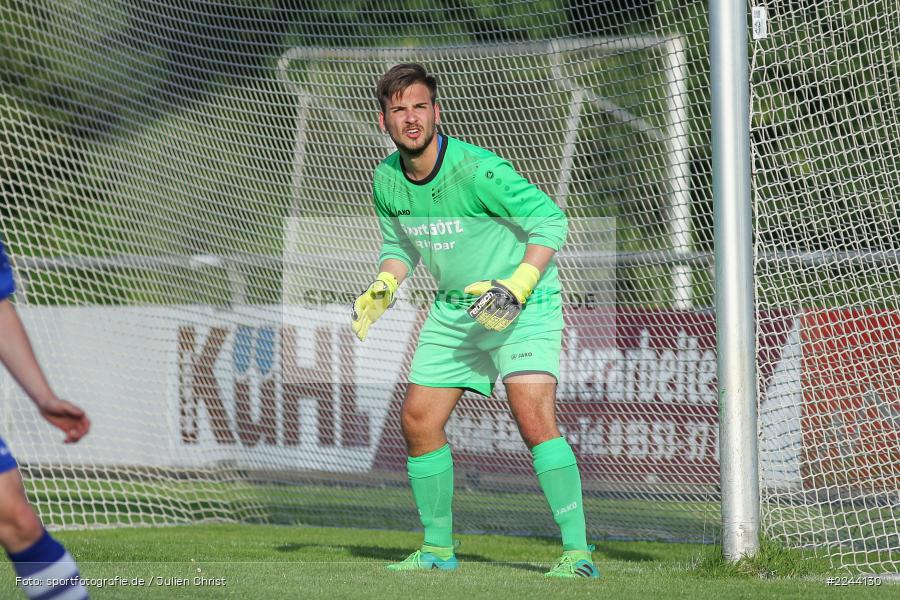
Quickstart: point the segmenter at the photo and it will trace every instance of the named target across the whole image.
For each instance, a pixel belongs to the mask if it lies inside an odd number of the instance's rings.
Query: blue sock
[[[88,597],[87,592],[81,583],[79,571],[74,560],[61,544],[44,531],[43,535],[30,547],[20,552],[8,554],[17,575],[16,582],[30,599],[40,598],[42,600],[81,600]]]

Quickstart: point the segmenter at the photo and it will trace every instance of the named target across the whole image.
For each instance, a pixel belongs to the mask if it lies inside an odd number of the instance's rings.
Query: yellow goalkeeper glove
[[[365,340],[370,326],[381,317],[386,310],[393,304],[395,294],[399,286],[396,278],[388,272],[380,272],[367,290],[356,299],[352,308],[352,321],[351,326],[354,332],[361,341]]]
[[[468,310],[468,314],[487,329],[495,331],[502,331],[516,319],[540,278],[540,271],[532,265],[527,263],[521,263],[511,277],[502,280],[480,281],[467,286],[463,292],[472,295],[479,296]]]

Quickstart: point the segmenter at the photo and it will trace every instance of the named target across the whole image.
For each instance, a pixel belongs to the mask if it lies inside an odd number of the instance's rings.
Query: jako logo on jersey
[[[412,214],[410,213],[412,212],[408,209],[404,209],[406,210],[397,210],[395,216],[408,215]]]
[[[577,508],[577,502],[573,502],[557,510],[555,513],[556,517],[561,515]]]

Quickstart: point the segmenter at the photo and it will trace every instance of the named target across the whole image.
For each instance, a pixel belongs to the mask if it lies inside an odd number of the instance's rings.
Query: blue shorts
[[[19,467],[11,452],[3,439],[0,437],[0,473],[6,472]]]

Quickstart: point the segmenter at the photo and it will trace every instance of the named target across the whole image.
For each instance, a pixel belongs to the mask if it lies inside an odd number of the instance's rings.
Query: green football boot
[[[393,571],[426,570],[454,570],[458,568],[458,561],[454,553],[458,543],[451,547],[444,547],[424,545],[400,562],[387,565],[387,569]]]
[[[600,578],[600,572],[593,563],[591,553],[594,549],[593,544],[588,551],[565,551],[555,566],[549,572],[545,573],[545,577],[552,578]]]

